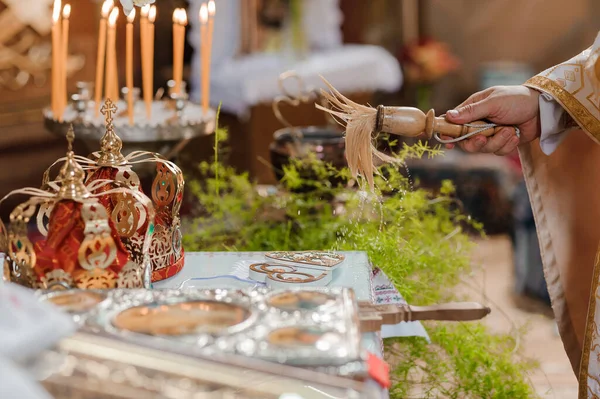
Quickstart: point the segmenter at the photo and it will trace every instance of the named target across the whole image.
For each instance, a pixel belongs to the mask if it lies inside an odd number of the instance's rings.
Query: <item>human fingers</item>
[[[486,137],[482,136],[475,136],[475,137],[459,142],[459,145],[464,151],[472,153],[480,152],[482,148],[486,145],[487,141]]]
[[[480,151],[486,153],[495,153],[500,150],[515,136],[514,129],[506,127],[501,129],[494,135],[488,138],[487,143],[482,147]]]
[[[496,155],[503,156],[507,155],[513,152],[518,146],[520,142],[519,137],[518,139],[515,135],[499,150],[495,152]]]
[[[492,113],[494,104],[488,99],[485,99],[481,101],[467,104],[456,109],[447,111],[446,115],[446,119],[452,123],[461,124],[467,123],[486,118]]]
[[[446,145],[445,143],[445,148],[449,150],[454,149],[456,145],[453,143],[447,143]],[[440,138],[443,140],[451,140],[452,138],[450,137],[441,135]]]
[[[476,103],[482,101],[488,97],[490,96],[494,89],[490,88],[485,90],[475,93],[470,96],[464,101],[456,107],[455,108],[455,109],[463,107],[468,104]]]

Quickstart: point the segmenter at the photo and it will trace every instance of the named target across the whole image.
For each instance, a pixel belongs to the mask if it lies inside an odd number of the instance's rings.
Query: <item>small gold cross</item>
[[[113,113],[116,113],[118,109],[114,103],[109,99],[106,99],[105,103],[102,107],[101,109],[101,113],[105,116],[107,120],[112,120]]]

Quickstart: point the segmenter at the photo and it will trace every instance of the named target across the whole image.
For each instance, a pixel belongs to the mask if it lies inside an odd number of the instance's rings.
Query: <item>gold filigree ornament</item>
[[[167,266],[171,257],[174,255],[174,250],[171,233],[170,229],[162,225],[157,225],[153,234],[150,247],[150,258],[151,258],[154,270],[161,269]]]
[[[51,203],[42,203],[38,212],[37,211],[37,216],[36,220],[38,229],[43,236],[46,237],[48,233],[48,225],[50,220],[50,216],[53,208]]]
[[[76,285],[79,289],[112,289],[117,287],[117,280],[114,272],[110,270],[96,268],[91,270],[79,270],[74,273],[74,278]]]
[[[87,185],[84,181],[86,173],[73,152],[74,133],[71,127],[67,136],[69,145],[67,154],[56,181],[44,181],[44,189],[26,188],[13,191],[0,200],[0,205],[8,196],[25,195],[31,197],[11,211],[9,225],[5,227],[0,223],[0,248],[6,253],[3,274],[4,279],[32,288],[55,289],[86,288],[149,288],[151,283],[151,264],[148,256],[152,224],[155,213],[150,199],[141,192],[127,187],[113,187],[113,180],[96,180]],[[134,202],[133,209],[140,211],[127,213],[121,207],[116,207],[119,223],[113,223],[106,208],[99,199],[108,194],[129,206]],[[120,232],[129,231],[127,223],[138,227],[131,236],[133,245],[125,247],[120,241]]]
[[[40,279],[38,286],[38,288],[51,290],[64,289],[69,289],[73,287],[73,280],[72,276],[68,273],[61,269],[55,269],[44,274]]]
[[[78,258],[80,266],[89,271],[96,269],[105,269],[113,263],[117,255],[117,251],[115,243],[110,234],[111,232],[108,216],[105,208],[97,203],[84,203],[81,210],[81,215],[85,225],[85,237],[78,251]]]
[[[35,203],[27,202],[17,206],[10,216],[10,227],[8,230],[8,235],[7,246],[5,256],[5,269],[9,269],[9,272],[4,271],[10,276],[10,281],[33,288],[35,281],[33,270],[36,260],[36,254],[32,243],[27,235],[27,226],[36,209]]]
[[[149,259],[153,272],[153,281],[171,277],[182,268],[184,255],[179,214],[183,198],[184,183],[183,173],[179,167],[159,154],[145,151],[135,151],[125,156],[122,153],[122,141],[116,134],[112,116],[119,110],[111,100],[107,99],[101,110],[106,119],[106,130],[100,142],[100,151],[92,153],[88,158],[79,156],[75,158],[87,173],[86,184],[89,191],[96,194],[98,181],[107,181],[103,176],[110,175],[110,180],[116,187],[125,187],[141,193],[140,178],[134,170],[135,166],[155,164],[156,172],[149,193],[156,216],[156,226],[154,226],[155,219],[147,214],[137,198],[124,194],[111,196],[111,204],[110,218],[116,227],[124,245],[132,252],[132,257],[138,262],[144,255],[136,251],[141,250],[139,232],[142,226],[150,225],[150,229],[153,230],[150,246],[145,249],[150,250]],[[44,173],[43,186],[51,186],[50,172],[53,166],[65,159],[59,159]]]
[[[142,280],[143,276],[138,273],[138,267],[135,262],[129,261],[123,268],[119,274],[117,281],[117,286],[120,288],[136,288],[142,286],[143,282]]]

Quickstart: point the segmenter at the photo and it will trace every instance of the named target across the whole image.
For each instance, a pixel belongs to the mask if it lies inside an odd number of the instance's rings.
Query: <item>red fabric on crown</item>
[[[118,169],[110,167],[101,167],[90,174],[86,180],[86,185],[93,181],[100,180],[109,180],[114,181],[118,172]],[[109,215],[111,215],[115,207],[114,194],[109,194],[98,197],[100,203],[105,206]],[[93,194],[100,194],[112,189],[122,187],[116,184],[106,184],[106,185],[94,191]],[[146,223],[138,229],[138,232],[145,232],[148,226],[147,220]],[[141,186],[137,190],[143,193]]]
[[[49,271],[61,269],[70,274],[83,269],[78,260],[78,251],[85,237],[84,230],[85,226],[81,214],[82,203],[64,200],[57,203],[52,211],[49,222],[47,239],[36,242],[34,246],[37,258],[34,270],[39,279]],[[107,269],[118,275],[123,267],[127,262],[129,257],[128,253],[121,242],[112,221],[109,219],[111,234],[117,249],[117,255],[114,261]]]

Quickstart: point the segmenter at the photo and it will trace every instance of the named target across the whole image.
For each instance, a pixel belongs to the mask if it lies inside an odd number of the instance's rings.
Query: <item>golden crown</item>
[[[154,164],[156,171],[149,193],[156,215],[155,223],[150,227],[153,231],[149,251],[149,259],[152,269],[152,281],[159,281],[173,276],[183,268],[184,255],[179,213],[183,198],[184,180],[182,171],[178,166],[158,154],[144,151],[134,151],[126,156],[122,155],[122,141],[116,133],[112,118],[119,110],[111,100],[107,98],[101,110],[105,117],[106,130],[100,141],[100,151],[91,154],[88,158],[82,157],[77,158],[87,173],[85,183],[88,188],[93,187],[100,181],[111,180],[114,186],[130,188],[132,190],[142,191],[140,178],[133,168],[137,164],[143,165]],[[100,197],[100,201],[108,208],[113,222],[117,227],[124,243],[131,251],[137,253],[130,246],[131,237],[135,235],[137,230],[135,221],[136,209],[140,207],[131,196],[127,201],[116,195]],[[59,160],[44,173],[43,186],[52,186],[57,190],[60,183],[53,183],[49,176],[52,168]],[[101,194],[101,190],[95,188],[92,193]]]
[[[109,185],[107,181],[99,181],[92,185],[85,185],[85,169],[78,163],[72,148],[74,133],[71,128],[67,136],[69,148],[55,183],[49,186],[55,190],[43,190],[32,188],[16,190],[8,195],[25,194],[31,197],[16,207],[10,214],[10,223],[7,229],[2,226],[3,239],[1,243],[6,254],[3,277],[27,287],[49,289],[70,289],[146,288],[150,286],[150,262],[136,259],[135,253],[143,254],[150,246],[150,227],[154,218],[154,210],[150,200],[141,193],[126,187],[110,188],[102,193],[134,198],[139,205],[138,214],[144,213],[144,232],[139,236],[136,251],[126,248],[121,241],[118,226],[114,223],[96,191]],[[139,216],[137,221],[143,231]]]

